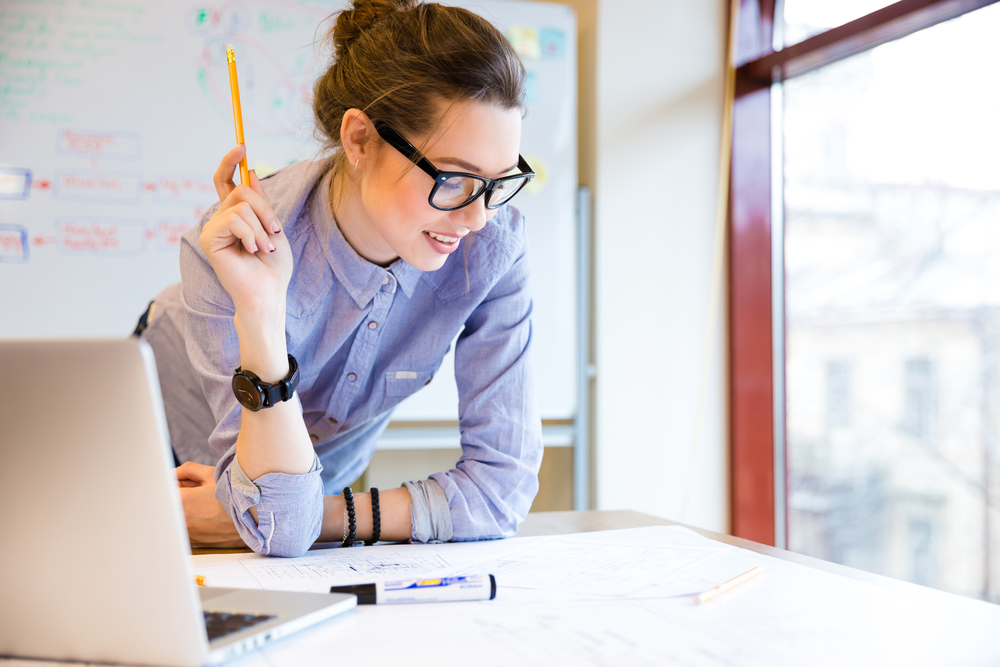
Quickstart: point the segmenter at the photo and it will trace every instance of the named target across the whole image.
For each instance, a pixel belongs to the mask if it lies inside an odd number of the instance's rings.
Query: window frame
[[[781,82],[986,6],[999,0],[901,0],[855,20],[781,49],[780,44],[782,0],[733,0],[730,18],[734,41],[735,91],[732,110],[732,133],[728,223],[729,400],[730,404],[730,510],[732,535],[783,548],[787,543],[787,478],[785,449],[784,338],[785,316],[780,144]]]

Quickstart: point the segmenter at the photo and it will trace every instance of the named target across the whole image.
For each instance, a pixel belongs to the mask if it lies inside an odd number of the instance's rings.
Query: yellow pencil
[[[234,50],[232,45],[227,45],[226,55],[228,66],[237,143],[241,144],[245,143],[242,118],[238,81]],[[249,186],[249,175],[246,154],[240,162],[240,172],[242,184]]]
[[[198,586],[208,586],[208,579],[204,576],[198,575],[194,575],[195,581]]]
[[[762,573],[762,569],[759,565],[752,569],[722,584],[703,593],[696,598],[696,604],[703,604],[717,596],[736,587]]]

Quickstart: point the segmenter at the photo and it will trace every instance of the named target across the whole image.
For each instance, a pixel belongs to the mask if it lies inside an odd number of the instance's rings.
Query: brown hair
[[[466,9],[415,0],[354,0],[353,7],[334,15],[336,21],[326,36],[334,45],[334,59],[329,69],[315,83],[313,106],[317,127],[328,149],[341,147],[340,129],[345,112],[353,107],[362,110],[374,121],[382,121],[405,135],[425,135],[439,119],[435,106],[442,102],[477,101],[495,105],[503,109],[525,108],[525,71],[522,63],[501,32],[486,20]],[[343,151],[336,151],[334,166],[338,171],[345,165]]]

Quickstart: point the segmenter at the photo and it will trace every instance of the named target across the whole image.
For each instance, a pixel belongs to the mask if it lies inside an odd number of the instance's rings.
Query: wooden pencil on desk
[[[696,604],[703,604],[717,596],[736,587],[762,573],[762,567],[756,566],[750,570],[722,584],[703,593],[696,598]]]

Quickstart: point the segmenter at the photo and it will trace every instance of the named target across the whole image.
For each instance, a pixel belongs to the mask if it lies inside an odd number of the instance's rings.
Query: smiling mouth
[[[456,243],[460,239],[455,237],[451,237],[428,231],[423,232],[435,240],[448,245]]]

